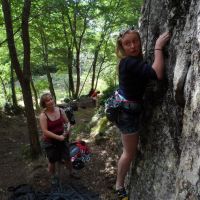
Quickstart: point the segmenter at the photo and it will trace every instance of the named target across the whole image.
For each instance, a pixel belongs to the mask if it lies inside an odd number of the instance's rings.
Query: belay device
[[[85,165],[85,163],[89,161],[91,157],[91,152],[89,148],[84,141],[76,141],[71,143],[70,144],[70,159],[71,157],[72,166],[73,168],[78,170],[82,169]]]

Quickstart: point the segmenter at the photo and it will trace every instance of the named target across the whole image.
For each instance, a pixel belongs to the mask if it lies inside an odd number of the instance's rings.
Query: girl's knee
[[[132,161],[135,157],[135,155],[131,152],[123,152],[123,157],[127,160]]]

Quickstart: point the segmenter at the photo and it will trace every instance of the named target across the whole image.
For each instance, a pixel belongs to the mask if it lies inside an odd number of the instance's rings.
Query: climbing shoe
[[[117,199],[120,200],[128,200],[128,196],[124,187],[118,190],[116,190],[117,195]]]

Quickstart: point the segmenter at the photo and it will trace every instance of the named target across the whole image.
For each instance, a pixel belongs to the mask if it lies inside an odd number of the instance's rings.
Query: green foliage
[[[36,75],[43,75],[45,74],[43,66],[48,66],[49,71],[57,76],[60,76],[59,72],[65,73],[65,79],[60,81],[60,85],[58,84],[59,80],[54,81],[56,93],[59,97],[66,97],[67,88],[63,81],[68,79],[68,66],[72,67],[75,87],[76,87],[77,77],[75,67],[77,63],[77,45],[80,45],[80,56],[79,54],[81,72],[80,85],[82,85],[89,70],[94,60],[95,53],[98,52],[96,64],[96,77],[99,70],[100,76],[97,87],[101,92],[107,87],[109,88],[103,94],[109,93],[116,84],[115,66],[117,62],[115,54],[115,41],[119,31],[125,27],[136,25],[140,14],[140,10],[143,0],[112,1],[102,0],[87,1],[83,0],[74,1],[58,0],[48,0],[46,1],[39,0],[32,1],[31,14],[29,25],[31,48],[31,70],[34,77],[34,82],[38,93],[49,88],[47,82],[43,80],[39,83],[40,78]],[[21,14],[24,1],[20,0],[11,1],[13,25],[15,35],[14,35],[18,57],[22,69],[23,65],[23,46],[21,38]],[[6,40],[5,25],[1,22],[0,45],[0,54],[1,76],[5,82],[8,93],[11,91],[9,84],[10,75],[9,71],[10,67],[10,60],[7,46],[7,42],[1,43]],[[90,71],[88,79],[83,90],[82,94],[86,94],[91,82],[92,71]],[[0,105],[4,100],[5,96],[2,96],[2,90],[0,87]],[[17,85],[17,96],[21,101],[21,91]],[[1,11],[0,20],[3,22],[3,15]],[[71,50],[72,56],[68,57]],[[73,60],[70,64],[69,58]],[[82,42],[80,40],[83,33]],[[109,79],[108,75],[114,79]],[[45,75],[44,79],[48,79]],[[65,31],[67,37],[65,37]]]
[[[33,82],[34,80],[35,89],[36,87],[39,94],[40,92],[46,90],[48,87],[48,83],[45,77],[40,78],[42,77],[37,78],[39,77],[33,77]]]
[[[77,123],[73,128],[73,135],[72,133],[71,138],[72,142],[74,139],[75,141],[77,137],[82,133],[86,134],[90,132],[90,129],[89,124],[81,123]]]
[[[46,74],[46,72],[43,66],[39,65],[32,65],[32,67],[31,71],[33,76],[42,76]],[[48,69],[50,73],[56,73],[58,70],[57,66],[53,65],[48,66]]]
[[[118,87],[119,86],[112,85],[110,86],[105,90],[104,90],[102,95],[100,99],[100,105],[104,105],[106,100],[108,99],[106,98],[109,98]]]
[[[104,118],[99,119],[96,125],[96,126],[93,127],[91,131],[92,132],[98,133],[100,136],[104,135],[105,132],[107,128],[107,123],[108,121],[106,117],[102,117]]]
[[[117,73],[116,67],[114,64],[113,66],[109,66],[109,67],[105,72],[105,73],[102,77],[104,81],[105,82],[107,87],[106,88],[102,93],[102,95],[100,99],[100,105],[104,105],[106,99],[118,88]]]

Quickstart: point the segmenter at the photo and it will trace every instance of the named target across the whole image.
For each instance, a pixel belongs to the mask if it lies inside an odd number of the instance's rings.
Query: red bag
[[[91,156],[91,152],[89,148],[84,141],[76,141],[72,143],[70,143],[70,156],[73,168],[76,169],[82,169],[85,165],[85,163],[89,161]]]

